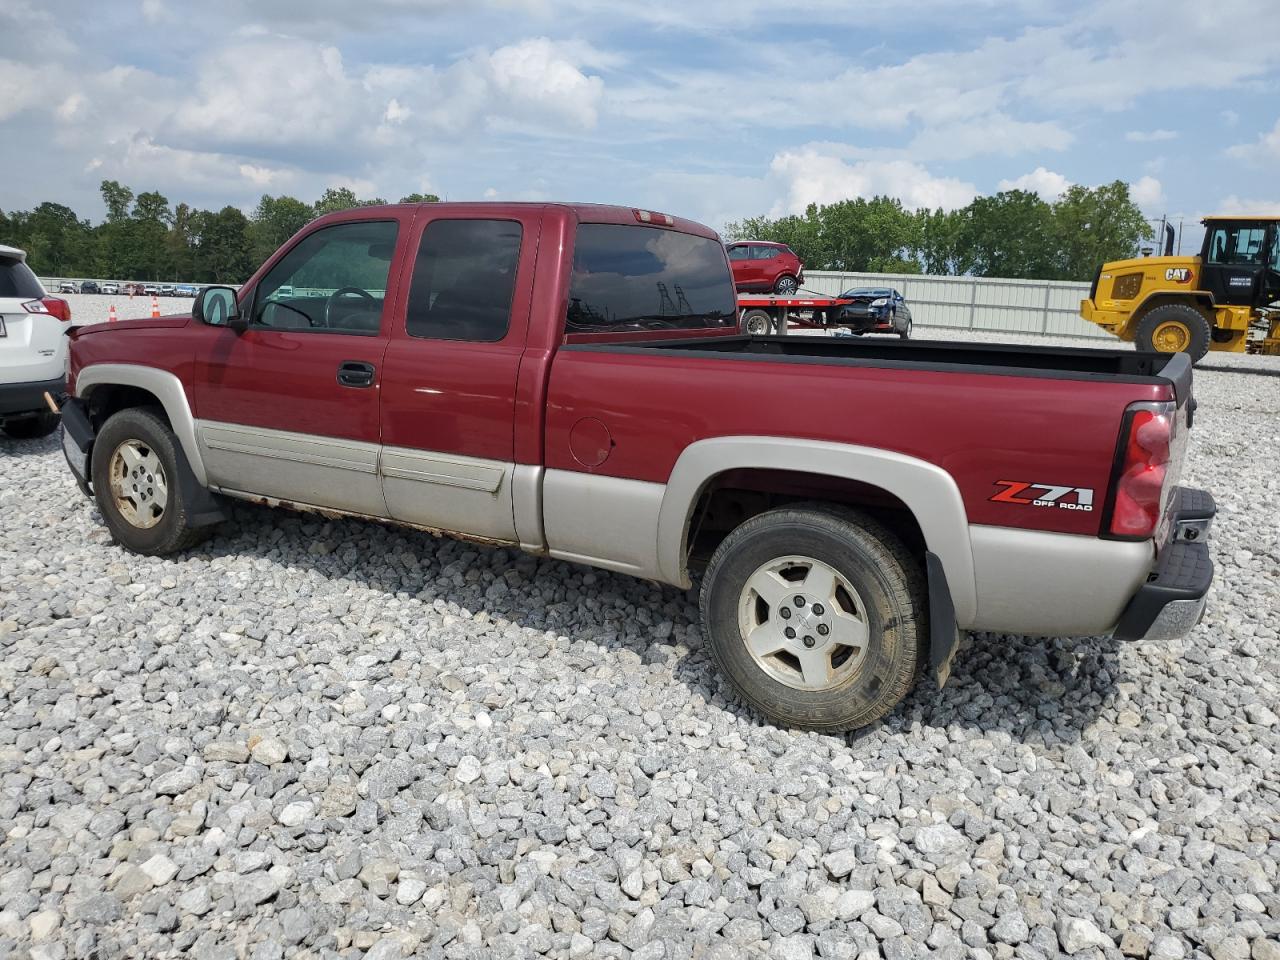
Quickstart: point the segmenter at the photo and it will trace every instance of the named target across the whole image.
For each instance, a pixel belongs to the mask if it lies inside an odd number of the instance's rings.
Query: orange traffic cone
[[[117,313],[114,304],[109,305],[108,322],[117,322]]]
[[[151,309],[151,318],[160,318],[160,311],[157,297],[153,295]]]

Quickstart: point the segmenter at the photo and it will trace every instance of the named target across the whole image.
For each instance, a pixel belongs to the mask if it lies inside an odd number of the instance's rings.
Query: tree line
[[[1140,208],[1131,200],[1127,183],[1118,181],[1094,188],[1074,185],[1050,204],[1033,192],[1011,190],[976,198],[963,209],[908,210],[899,200],[885,196],[852,199],[824,205],[810,204],[804,214],[778,218],[754,217],[726,225],[730,239],[754,239],[787,243],[810,269],[880,273],[917,273],[1053,280],[1090,280],[1101,262],[1136,256],[1143,241],[1152,238],[1152,231]]]
[[[263,196],[250,216],[230,204],[216,211],[195,209],[184,203],[173,205],[158,191],[138,193],[112,179],[99,185],[107,216],[95,226],[63,204],[45,202],[28,211],[0,212],[0,243],[26,250],[31,267],[42,276],[233,283],[242,282],[287,239],[316,216],[357,206],[387,203],[385,199],[360,200],[349,188],[329,188],[312,204],[289,196]],[[436,195],[415,193],[402,198],[400,202],[438,202]]]
[[[811,204],[803,214],[778,218],[754,217],[726,225],[728,238],[787,242],[811,269],[1088,281],[1101,262],[1134,255],[1153,232],[1123,181],[1092,188],[1073,185],[1051,204],[1028,191],[1012,190],[977,198],[961,210],[911,210],[892,197],[856,198],[823,205]],[[96,225],[62,204],[45,202],[28,211],[0,212],[0,242],[25,249],[34,270],[44,276],[240,283],[281,244],[314,217],[342,209],[387,202],[380,198],[361,200],[349,188],[330,188],[312,204],[290,196],[263,196],[250,216],[230,204],[216,211],[175,204],[156,191],[138,193],[112,179],[100,184],[107,217]],[[436,202],[436,195],[413,193],[399,202]]]

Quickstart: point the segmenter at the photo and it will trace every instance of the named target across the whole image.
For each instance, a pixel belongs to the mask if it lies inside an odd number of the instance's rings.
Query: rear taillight
[[[1144,539],[1152,536],[1159,524],[1175,429],[1176,408],[1174,402],[1142,402],[1129,405],[1126,412],[1116,473],[1109,530],[1111,535],[1128,539]]]
[[[51,315],[64,322],[69,322],[71,318],[71,312],[69,303],[61,298],[47,296],[39,300],[28,301],[22,304],[24,310],[29,313]]]

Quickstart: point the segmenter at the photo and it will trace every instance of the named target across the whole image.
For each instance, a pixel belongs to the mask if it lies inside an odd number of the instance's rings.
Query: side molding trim
[[[89,365],[81,369],[76,379],[76,396],[87,399],[94,388],[106,385],[131,386],[148,391],[160,400],[173,430],[181,445],[195,479],[203,486],[209,485],[203,459],[197,441],[195,422],[185,391],[178,377],[167,371],[142,365],[130,364],[102,363]]]
[[[939,558],[950,588],[958,626],[967,628],[977,614],[975,579],[967,513],[957,485],[949,473],[935,465],[919,459],[876,448],[811,440],[762,436],[737,436],[707,439],[690,444],[677,460],[666,489],[658,524],[658,544],[660,580],[687,588],[691,585],[686,562],[688,530],[693,509],[706,486],[716,475],[735,469],[769,469],[811,473],[854,480],[880,487],[901,499],[912,512],[924,536],[927,549]]]

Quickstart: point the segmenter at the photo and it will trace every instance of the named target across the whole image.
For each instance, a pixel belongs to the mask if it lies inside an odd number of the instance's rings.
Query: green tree
[[[434,194],[427,194],[414,192],[402,197],[399,202],[404,204],[415,203],[436,203],[440,202],[440,197]]]
[[[1033,192],[1014,190],[974,199],[960,214],[956,242],[956,265],[961,272],[983,277],[1038,278],[1052,277],[1055,269],[1055,232],[1053,208]]]
[[[949,211],[939,208],[932,211],[923,208],[915,213],[917,236],[915,254],[919,261],[922,271],[927,274],[952,275],[964,272],[959,263],[959,244],[960,230],[963,220],[959,211]]]
[[[249,221],[239,209],[229,205],[216,212],[200,211],[193,215],[193,224],[197,237],[195,265],[199,280],[222,283],[241,283],[249,277],[254,267],[249,232]]]
[[[113,180],[103,180],[100,185],[100,190],[107,213],[107,222],[117,222],[125,220],[129,216],[129,212],[134,196],[132,190]]]
[[[313,207],[293,197],[287,196],[272,197],[263,194],[252,216],[249,228],[252,247],[252,258],[256,264],[263,262],[280,246],[317,215]]]
[[[92,258],[93,238],[89,223],[78,219],[74,211],[63,205],[45,201],[28,213],[15,214],[17,232],[21,234],[21,245],[28,255],[28,261],[38,273],[59,276],[76,276],[86,272]]]
[[[1068,188],[1053,206],[1056,247],[1056,278],[1072,280],[1088,280],[1093,276],[1098,266],[1106,261],[1136,256],[1142,241],[1150,239],[1153,233],[1140,208],[1132,201],[1127,183],[1118,180],[1094,189],[1078,185]]]
[[[172,223],[165,237],[165,255],[171,279],[193,280],[195,271],[194,228],[194,213],[186,203],[179,203],[173,210]]]

